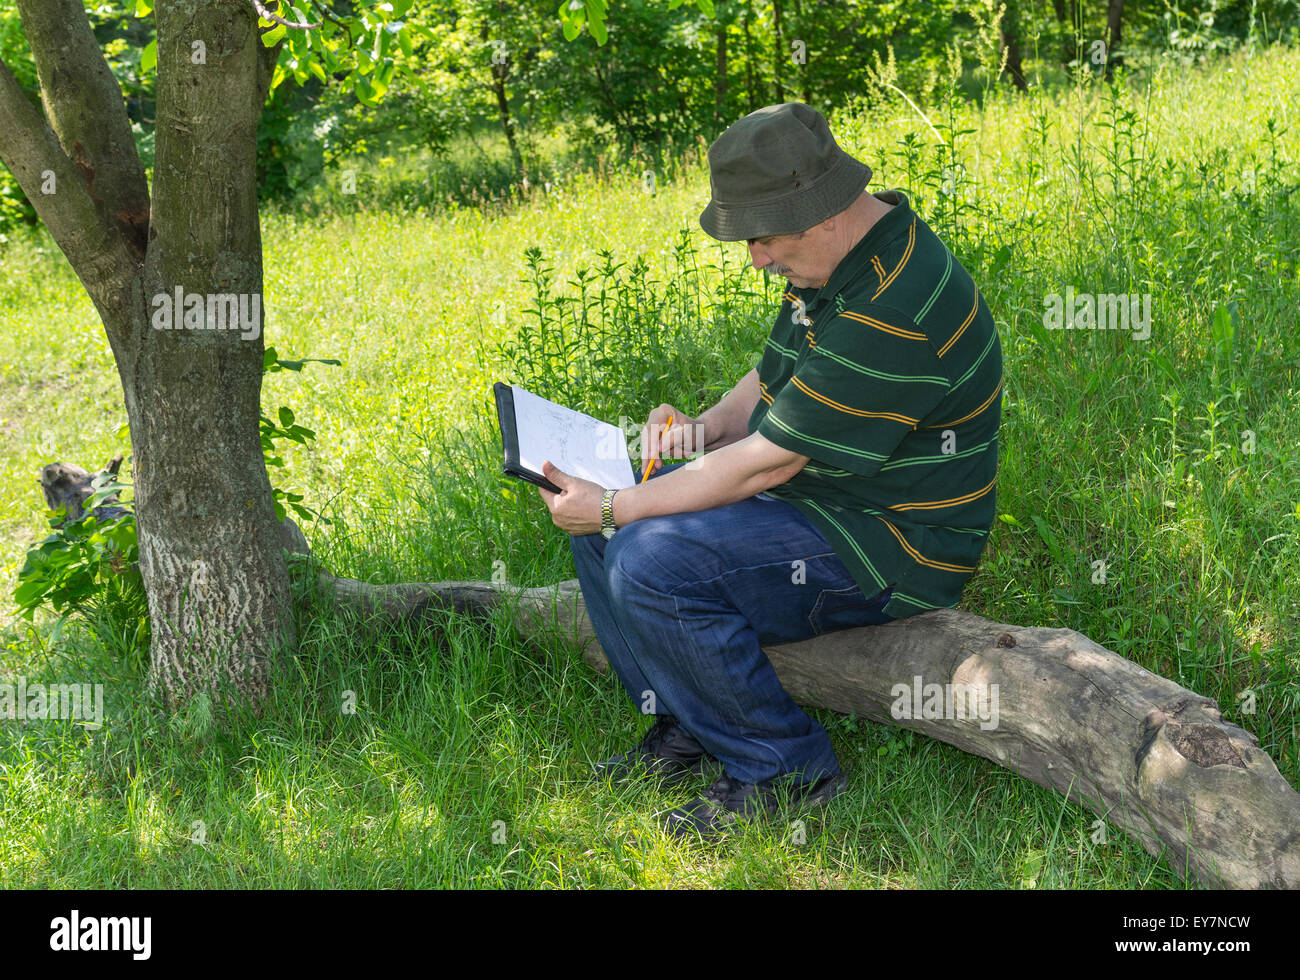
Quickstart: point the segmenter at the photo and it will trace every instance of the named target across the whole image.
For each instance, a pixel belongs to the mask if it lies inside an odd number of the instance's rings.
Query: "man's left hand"
[[[552,515],[554,524],[571,535],[599,533],[602,526],[602,499],[604,488],[593,482],[572,476],[560,470],[548,460],[543,462],[542,475],[564,491],[560,495],[538,486],[539,493]]]

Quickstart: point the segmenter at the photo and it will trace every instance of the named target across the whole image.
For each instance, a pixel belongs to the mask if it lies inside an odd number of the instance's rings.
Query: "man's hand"
[[[542,475],[562,489],[563,493],[557,494],[538,486],[539,493],[552,515],[554,525],[572,535],[597,533],[601,530],[602,522],[601,507],[604,488],[593,482],[565,474],[546,459],[543,463]]]
[[[665,403],[651,411],[642,430],[640,442],[642,463],[642,470],[638,472],[638,480],[643,475],[646,461],[653,461],[650,465],[651,476],[663,466],[661,457],[683,458],[702,452],[705,444],[704,427],[703,423]],[[673,421],[672,426],[665,428],[670,417]]]

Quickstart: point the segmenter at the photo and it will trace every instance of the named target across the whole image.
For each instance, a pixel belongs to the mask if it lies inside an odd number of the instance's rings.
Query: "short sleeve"
[[[868,307],[861,312],[848,311],[838,314],[825,329],[819,329],[800,358],[789,381],[777,393],[756,431],[777,445],[828,465],[864,476],[874,476],[905,439],[943,401],[951,386],[928,337],[909,319],[894,311]]]

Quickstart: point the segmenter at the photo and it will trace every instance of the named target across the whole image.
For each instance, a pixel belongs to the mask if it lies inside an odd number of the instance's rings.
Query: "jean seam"
[[[822,554],[786,560],[768,562],[760,564],[734,567],[709,578],[702,578],[679,583],[672,592],[660,593],[676,598],[680,590],[688,587],[715,583],[722,579],[739,572],[759,570],[777,566],[787,566],[796,561],[803,561],[807,562],[829,557],[839,557],[833,551]]]

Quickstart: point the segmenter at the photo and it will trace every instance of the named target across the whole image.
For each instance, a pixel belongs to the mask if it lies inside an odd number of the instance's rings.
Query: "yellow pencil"
[[[640,483],[644,483],[650,474],[654,460],[651,460],[647,465]],[[666,431],[672,425],[675,416],[670,415],[662,431]]]

